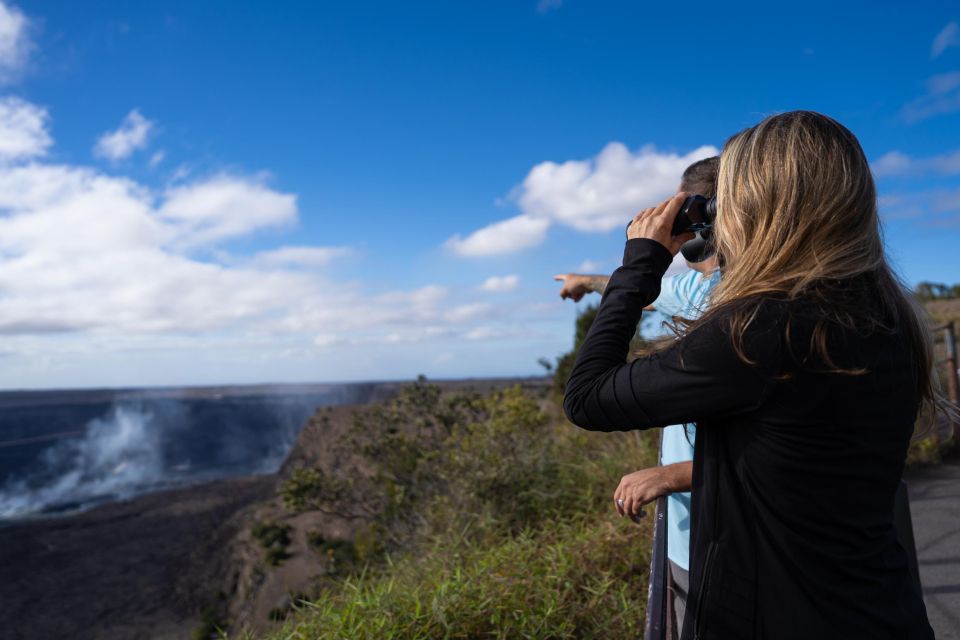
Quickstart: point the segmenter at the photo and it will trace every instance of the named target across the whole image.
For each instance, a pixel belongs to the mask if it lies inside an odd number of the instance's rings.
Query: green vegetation
[[[329,557],[333,568],[313,593],[298,596],[289,609],[275,611],[271,617],[287,621],[267,638],[580,638],[634,638],[642,633],[649,554],[649,522],[639,526],[616,517],[609,497],[623,473],[655,462],[655,434],[592,434],[574,428],[562,419],[554,395],[525,392],[518,387],[490,394],[447,393],[421,379],[388,403],[359,410],[350,433],[338,445],[343,466],[335,475],[318,468],[297,469],[280,488],[280,497],[291,512],[312,511],[362,518],[366,524],[351,541],[327,540],[315,532],[306,535],[312,549]],[[265,526],[259,539],[273,541]]]
[[[219,592],[201,612],[199,625],[192,632],[192,640],[217,640],[225,637],[225,631],[229,625],[227,610],[227,597],[225,593]]]
[[[502,538],[498,544],[448,541],[433,547],[419,558],[409,555],[376,574],[365,574],[348,579],[313,602],[302,604],[287,625],[268,637],[280,639],[389,638],[419,639],[440,638],[636,638],[642,634],[646,585],[644,574],[649,560],[645,535],[639,534],[632,525],[613,522],[608,516],[591,522],[557,522],[555,527]]]
[[[932,436],[927,436],[912,440],[909,447],[906,462],[906,468],[916,468],[937,465],[941,463],[945,455],[947,455],[952,447],[952,440],[945,443]]]
[[[291,541],[290,536],[291,526],[260,522],[253,527],[251,533],[259,541],[265,552],[265,561],[272,566],[277,566],[289,557],[287,549]]]
[[[310,547],[320,554],[326,557],[328,562],[328,575],[348,574],[356,565],[359,556],[356,544],[352,541],[339,539],[327,540],[317,532],[312,532],[307,535],[307,541]]]
[[[960,297],[960,284],[948,285],[940,283],[925,282],[921,282],[914,289],[915,295],[922,301],[926,302],[934,300],[956,299]]]

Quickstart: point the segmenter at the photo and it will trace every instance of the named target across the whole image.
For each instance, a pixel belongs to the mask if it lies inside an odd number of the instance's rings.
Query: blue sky
[[[807,3],[803,5],[685,3],[681,5],[575,0],[512,0],[485,3],[7,2],[0,15],[0,329],[5,337],[0,384],[4,388],[371,379],[529,374],[570,345],[575,306],[559,299],[552,274],[582,269],[610,271],[617,265],[624,223],[632,211],[668,196],[686,163],[719,148],[728,136],[774,112],[811,108],[838,118],[859,137],[876,170],[890,254],[906,281],[960,282],[955,246],[960,236],[960,12],[954,3]]]

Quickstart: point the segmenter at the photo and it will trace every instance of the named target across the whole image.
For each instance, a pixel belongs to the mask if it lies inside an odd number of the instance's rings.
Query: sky
[[[717,153],[729,136],[773,113],[810,108],[835,117],[858,136],[875,170],[889,256],[906,283],[960,281],[960,7],[954,3],[655,3],[619,0],[510,0],[479,2],[85,2],[0,0],[0,389],[374,380],[529,375],[544,372],[537,361],[570,349],[578,305],[560,299],[553,274],[577,271],[609,273],[619,265],[625,224],[635,212],[670,196],[689,162]]]

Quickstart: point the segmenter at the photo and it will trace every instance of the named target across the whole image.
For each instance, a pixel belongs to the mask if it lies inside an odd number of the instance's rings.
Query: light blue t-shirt
[[[694,270],[666,278],[661,282],[661,292],[653,305],[662,317],[656,327],[661,335],[669,332],[662,324],[673,316],[695,319],[704,312],[709,292],[719,281],[720,274],[717,270],[705,276]],[[668,558],[682,569],[689,570],[690,492],[672,494],[668,497],[667,514]],[[661,461],[663,465],[692,460],[695,435],[695,425],[672,425],[665,428],[662,434]]]

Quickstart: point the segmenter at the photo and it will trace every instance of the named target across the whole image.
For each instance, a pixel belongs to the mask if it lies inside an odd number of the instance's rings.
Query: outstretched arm
[[[563,282],[560,292],[561,299],[571,298],[574,302],[579,302],[584,296],[590,293],[596,293],[603,294],[609,277],[605,275],[589,275],[583,274],[570,273],[554,275],[554,280]]]
[[[569,298],[575,302],[579,302],[584,296],[590,293],[597,293],[603,295],[610,276],[604,275],[589,275],[583,274],[569,273],[555,275],[554,280],[563,282],[560,292],[561,298],[565,300]],[[655,310],[655,306],[651,304],[644,307],[644,310]]]

